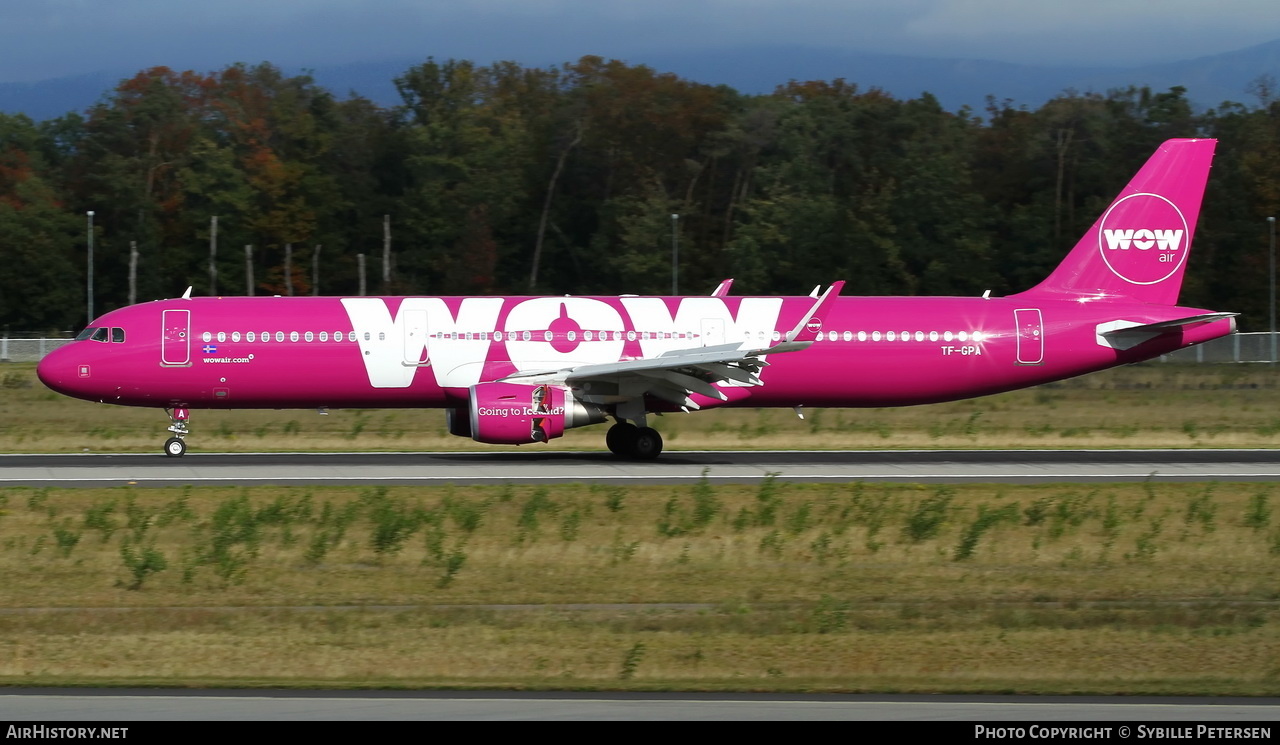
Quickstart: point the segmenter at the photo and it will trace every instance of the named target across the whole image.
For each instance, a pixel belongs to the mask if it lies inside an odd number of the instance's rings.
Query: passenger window
[[[111,327],[111,343],[123,343],[125,340],[125,333],[123,328],[117,327]]]

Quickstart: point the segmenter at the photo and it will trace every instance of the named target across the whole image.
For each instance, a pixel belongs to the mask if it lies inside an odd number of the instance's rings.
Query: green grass
[[[1265,448],[1280,446],[1280,391],[1275,370],[1268,365],[1178,365],[1155,363],[1120,368],[1037,388],[952,403],[888,409],[811,409],[802,421],[788,409],[725,409],[652,417],[650,423],[665,435],[667,449],[1069,448],[1230,447]],[[370,450],[393,451],[495,449],[447,433],[442,411],[390,410],[335,410],[324,416],[308,411],[239,410],[194,412],[188,442],[193,452],[284,450]],[[169,423],[162,410],[110,406],[66,398],[44,388],[35,378],[32,364],[4,364],[0,401],[0,452],[159,452]],[[603,450],[604,425],[572,430],[538,449]]]
[[[1280,685],[1280,523],[1271,513],[1273,484],[1159,484],[1012,486],[790,485],[768,480],[759,485],[585,486],[221,488],[7,489],[0,491],[0,570],[6,578],[0,622],[0,685],[163,685],[870,691],[1277,695]]]
[[[758,485],[360,488],[0,489],[0,685],[90,685],[517,688],[1278,695],[1280,685],[1280,521],[1271,484],[1159,484],[1022,486],[790,485],[768,479]],[[1274,447],[1280,443],[1280,395],[1270,366],[1150,365],[1123,368],[1040,388],[949,404],[881,410],[807,410],[805,421],[784,410],[724,410],[654,418],[670,449],[1105,447]],[[439,411],[361,410],[326,415],[283,411],[194,412],[193,451],[491,449],[447,434]],[[168,422],[160,410],[119,408],[66,399],[40,387],[32,365],[4,365],[0,399],[0,452],[158,452]],[[547,448],[602,449],[603,426],[574,430]]]

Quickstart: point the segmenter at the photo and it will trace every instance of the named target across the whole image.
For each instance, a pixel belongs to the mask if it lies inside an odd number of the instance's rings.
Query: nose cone
[[[94,399],[91,388],[92,374],[92,365],[87,361],[81,361],[83,355],[77,353],[78,344],[74,343],[50,352],[37,364],[37,376],[44,385],[61,394],[78,398]]]

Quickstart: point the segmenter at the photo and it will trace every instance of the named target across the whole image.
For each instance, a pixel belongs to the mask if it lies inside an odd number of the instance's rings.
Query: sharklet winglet
[[[796,326],[784,336],[784,341],[788,343],[793,342],[810,342],[815,339],[825,318],[843,287],[845,283],[842,279],[833,283],[816,301],[813,305],[800,319]],[[809,329],[810,322],[816,322],[816,328]],[[771,351],[778,351],[775,346]]]

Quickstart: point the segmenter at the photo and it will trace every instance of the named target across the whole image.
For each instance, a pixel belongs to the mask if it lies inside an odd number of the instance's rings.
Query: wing
[[[767,364],[766,355],[801,351],[812,344],[844,283],[836,281],[813,305],[794,328],[785,334],[779,342],[768,347],[748,347],[746,342],[669,351],[656,357],[576,366],[562,370],[521,372],[504,378],[504,382],[542,383],[549,382],[571,385],[583,393],[578,394],[582,400],[602,404],[616,404],[650,395],[688,410],[703,408],[694,398],[695,394],[715,402],[728,401],[728,396],[714,386],[724,383],[745,387],[763,385],[759,374]]]

